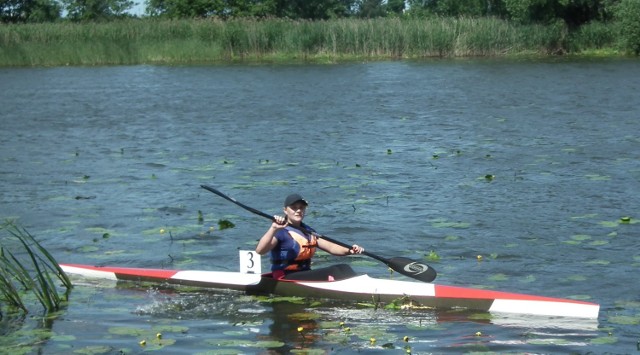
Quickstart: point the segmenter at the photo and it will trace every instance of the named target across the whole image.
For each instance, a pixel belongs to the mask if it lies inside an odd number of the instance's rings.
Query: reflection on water
[[[311,201],[306,221],[323,234],[345,242],[359,244],[382,256],[418,259],[437,254],[438,283],[589,300],[602,304],[598,330],[564,333],[551,325],[540,330],[525,320],[522,326],[506,326],[497,319],[482,323],[470,317],[429,323],[441,313],[387,313],[360,309],[362,316],[340,314],[338,308],[303,308],[300,312],[317,314],[310,347],[348,351],[410,346],[414,352],[449,352],[470,351],[626,353],[636,351],[633,326],[638,324],[638,286],[632,277],[640,265],[637,247],[640,170],[638,159],[640,136],[633,128],[637,124],[640,63],[636,60],[474,61],[389,62],[323,66],[133,67],[0,69],[0,218],[15,218],[62,262],[175,269],[237,270],[237,249],[252,248],[268,223],[198,188],[207,183],[264,212],[280,213],[282,196],[298,191]],[[54,322],[55,341],[43,345],[53,353],[102,345],[113,351],[139,349],[140,333],[171,324],[167,337],[177,341],[165,347],[175,354],[211,351],[219,334],[254,344],[259,340],[277,341],[292,349],[300,346],[299,320],[284,316],[269,304],[252,304],[237,297],[219,298],[220,304],[184,294],[175,297],[124,288],[76,287],[66,313]],[[346,259],[356,271],[388,278],[387,267],[362,256]],[[315,267],[344,261],[320,253]],[[330,322],[351,321],[351,335]],[[219,220],[233,221],[235,228],[219,230]],[[239,329],[235,316],[251,325]],[[269,329],[280,321],[281,334]],[[381,340],[371,345],[371,333]],[[405,334],[414,340],[405,345]]]

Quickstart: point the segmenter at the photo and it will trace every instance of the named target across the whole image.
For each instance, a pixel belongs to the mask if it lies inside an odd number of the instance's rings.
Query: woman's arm
[[[269,228],[259,240],[255,250],[258,254],[263,255],[270,251],[277,245],[278,241],[275,237],[277,231],[283,229],[286,225],[284,223],[285,219],[280,216],[274,216],[275,221],[271,225]]]
[[[317,242],[319,248],[333,255],[340,256],[344,256],[354,254],[361,254],[364,250],[364,248],[354,244],[350,249],[336,244],[323,239],[319,238]]]

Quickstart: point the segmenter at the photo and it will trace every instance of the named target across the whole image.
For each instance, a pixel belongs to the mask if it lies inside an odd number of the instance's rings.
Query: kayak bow
[[[367,275],[361,275],[338,281],[318,281],[276,280],[266,275],[216,271],[148,269],[140,268],[106,267],[74,264],[60,264],[65,273],[100,279],[159,282],[182,285],[243,291],[249,293],[271,294],[369,302],[390,302],[404,297],[421,306],[448,309],[458,308],[499,313],[594,319],[598,319],[599,305],[591,302],[488,290],[398,280],[373,278]]]

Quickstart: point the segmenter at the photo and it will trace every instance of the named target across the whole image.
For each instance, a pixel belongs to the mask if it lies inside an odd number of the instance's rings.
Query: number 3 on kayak
[[[239,250],[240,268],[240,272],[244,274],[261,274],[261,255],[252,250]]]

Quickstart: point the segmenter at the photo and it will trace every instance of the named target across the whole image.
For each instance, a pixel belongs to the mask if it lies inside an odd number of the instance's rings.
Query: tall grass
[[[30,311],[24,300],[29,294],[33,294],[46,311],[56,311],[66,301],[68,292],[72,286],[70,281],[51,254],[30,234],[24,229],[8,221],[0,226],[1,243],[0,248],[0,304],[26,312]],[[67,291],[61,295],[57,287],[59,281]],[[18,252],[13,252],[6,246],[10,244],[12,248],[17,248]]]
[[[21,24],[0,26],[0,66],[43,66],[156,63],[208,63],[238,61],[326,61],[469,56],[498,56],[524,53],[545,54],[576,50],[591,43],[583,41],[577,46],[570,46],[566,27],[559,24],[546,26],[534,25],[517,25],[495,18],[440,18],[418,19],[379,18],[375,19],[341,19],[326,21],[296,21],[280,19],[259,20],[245,19],[227,21],[213,20],[175,20],[133,19],[104,23],[77,23]],[[607,37],[599,46],[613,45]]]

